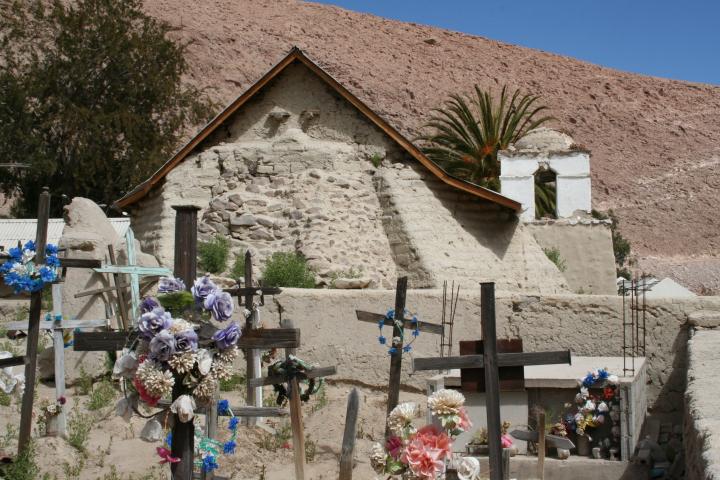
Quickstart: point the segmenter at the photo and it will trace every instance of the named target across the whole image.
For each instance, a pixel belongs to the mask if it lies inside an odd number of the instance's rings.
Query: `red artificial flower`
[[[135,377],[132,382],[137,391],[139,395],[141,400],[146,403],[151,407],[155,407],[159,401],[161,397],[154,397],[150,395],[140,381]]]
[[[396,436],[391,436],[387,441],[385,447],[386,451],[392,456],[394,460],[398,460],[402,452],[403,444],[402,439]]]
[[[610,400],[615,397],[615,392],[613,388],[609,387],[605,387],[603,391],[603,395],[605,400]]]

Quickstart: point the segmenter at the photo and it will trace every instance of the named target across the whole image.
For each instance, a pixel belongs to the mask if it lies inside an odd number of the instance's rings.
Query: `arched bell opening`
[[[557,218],[557,174],[546,164],[541,164],[534,175],[535,193],[535,215],[536,219],[547,218]]]

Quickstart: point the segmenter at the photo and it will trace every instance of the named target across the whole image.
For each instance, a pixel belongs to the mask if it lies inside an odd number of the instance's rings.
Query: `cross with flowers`
[[[416,316],[406,317],[410,313],[406,311],[407,277],[399,277],[397,283],[395,301],[395,308],[384,314],[379,314],[362,311],[356,311],[357,320],[377,324],[380,330],[379,343],[383,345],[389,344],[388,352],[391,358],[389,380],[387,413],[389,413],[398,405],[402,365],[402,354],[411,352],[411,344],[421,332],[443,335],[443,326],[420,321]],[[392,338],[389,340],[381,333],[384,326],[393,326]],[[412,339],[410,343],[405,342],[405,329],[412,329]]]

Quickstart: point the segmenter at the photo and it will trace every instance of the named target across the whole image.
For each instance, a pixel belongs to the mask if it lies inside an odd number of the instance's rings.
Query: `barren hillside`
[[[397,128],[412,137],[424,122],[430,109],[439,105],[449,93],[468,91],[475,82],[487,88],[505,84],[542,95],[558,120],[555,126],[568,132],[581,144],[591,149],[595,208],[614,208],[622,220],[622,230],[641,259],[641,266],[658,275],[671,275],[698,291],[705,289],[720,293],[720,220],[715,211],[720,195],[720,87],[666,80],[621,72],[572,59],[464,34],[347,11],[336,7],[284,0],[145,0],[147,12],[177,27],[176,37],[189,42],[190,82],[203,88],[222,105],[236,97],[296,44]]]

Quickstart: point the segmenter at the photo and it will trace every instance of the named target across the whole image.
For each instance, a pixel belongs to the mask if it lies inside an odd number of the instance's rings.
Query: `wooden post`
[[[256,349],[247,350],[246,359],[246,374],[248,379],[261,378],[260,357],[260,350]],[[258,320],[256,317],[257,312],[253,305],[254,294],[249,291],[244,297],[244,308],[251,312],[250,316],[246,320],[244,331],[248,332],[256,327]],[[262,387],[252,387],[248,384],[246,392],[246,404],[250,406],[262,407]],[[253,285],[253,279],[252,256],[249,250],[245,254],[244,286],[250,289]],[[245,420],[248,426],[252,426],[257,423],[258,418],[253,417],[249,417]]]
[[[485,379],[489,456],[490,480],[499,480],[503,479],[502,449],[500,436],[501,429],[500,416],[499,379],[497,356],[497,346],[494,283],[481,283],[481,313],[484,371]]]
[[[302,419],[301,400],[299,393],[299,383],[297,378],[293,377],[289,382],[289,401],[292,433],[295,470],[295,476],[296,480],[304,480],[305,447],[304,428]],[[292,348],[285,348],[286,360],[289,359],[290,355],[295,355],[296,349]],[[294,328],[292,320],[284,319],[284,328]]]
[[[217,432],[218,410],[218,396],[217,392],[213,395],[213,400],[210,406],[205,410],[206,422],[205,435],[209,438],[216,438]],[[216,478],[213,471],[201,473],[201,480],[212,480]]]
[[[122,283],[120,274],[114,273],[112,275],[114,285],[116,289],[116,295],[118,303],[118,308],[123,329],[128,331],[130,328],[130,322],[127,309],[127,305],[125,302],[125,296],[122,288],[120,288]],[[108,244],[108,251],[111,264],[116,265],[116,258],[113,246]]]
[[[43,290],[32,293],[29,314],[29,322],[26,348],[25,389],[23,394],[18,444],[18,452],[23,453],[27,447],[31,437],[32,420],[36,373],[38,342]],[[34,262],[40,264],[44,263],[50,204],[50,195],[46,186],[39,198],[36,237],[35,243],[37,252]]]
[[[176,211],[175,244],[174,262],[175,268],[175,275],[183,280],[187,287],[190,288],[196,279],[197,273],[197,214],[199,207],[188,205],[171,207]]]
[[[56,396],[56,400],[65,396],[65,380],[64,357],[64,343],[62,323],[62,288],[61,284],[52,284],[53,313],[53,320],[56,326],[53,332],[54,366],[54,372]],[[65,407],[63,406],[57,416],[58,422],[58,434],[64,438],[67,438],[67,425]],[[59,315],[60,320],[56,320]]]
[[[388,399],[387,412],[388,414],[398,405],[401,379],[403,346],[403,341],[398,345],[392,344],[393,338],[402,336],[404,328],[394,324],[393,329],[392,338],[388,341],[398,350],[391,355],[390,370],[388,392]],[[404,325],[404,312],[406,304],[407,284],[407,277],[400,277],[397,281],[394,315],[395,319],[400,321],[400,325]],[[388,434],[388,429],[386,425],[386,437]]]
[[[174,273],[177,277],[182,278],[188,291],[194,282],[196,271],[197,217],[197,207],[176,206],[175,234],[175,242]],[[171,450],[173,456],[182,459],[179,463],[171,464],[172,480],[192,480],[193,476],[194,454],[194,426],[193,422],[180,423],[178,415],[174,413],[174,425],[172,431],[172,443]],[[172,401],[187,392],[179,378],[176,379],[172,392]]]
[[[538,457],[537,470],[537,475],[539,480],[544,480],[544,462],[546,453],[545,420],[545,414],[543,410],[537,414],[537,428],[538,434],[537,453]]]
[[[356,429],[359,406],[359,395],[357,389],[353,387],[348,399],[346,419],[339,466],[339,480],[352,480],[353,466],[353,459],[356,436]]]
[[[510,480],[510,449],[506,448],[502,452],[503,474],[503,480]]]

